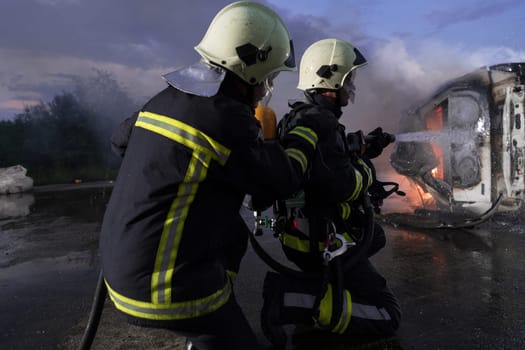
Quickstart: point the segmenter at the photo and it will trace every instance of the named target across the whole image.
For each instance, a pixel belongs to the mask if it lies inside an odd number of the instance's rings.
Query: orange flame
[[[431,131],[438,131],[443,130],[443,107],[444,106],[440,105],[437,107],[427,115],[426,122],[427,129]],[[437,145],[433,142],[431,142],[432,148],[434,153],[438,160],[438,166],[431,171],[433,177],[444,181],[444,165],[443,150]]]

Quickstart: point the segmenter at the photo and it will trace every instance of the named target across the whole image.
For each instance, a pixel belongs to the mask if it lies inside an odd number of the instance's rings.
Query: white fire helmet
[[[367,64],[366,60],[359,50],[349,43],[340,39],[331,38],[321,40],[314,43],[308,47],[301,58],[300,67],[299,82],[297,88],[304,91],[312,89],[323,89],[336,90],[342,88],[347,76],[356,69]]]
[[[202,40],[195,48],[205,61],[213,65],[222,67],[232,72],[249,84],[253,85],[263,82],[270,76],[281,71],[296,71],[293,45],[287,28],[282,20],[273,10],[259,3],[243,1],[239,1],[226,6],[215,16]]]

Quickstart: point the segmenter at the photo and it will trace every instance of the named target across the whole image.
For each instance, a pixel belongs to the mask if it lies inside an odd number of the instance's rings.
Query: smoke
[[[456,46],[439,42],[425,42],[413,44],[408,48],[407,42],[398,38],[372,46],[368,52],[369,64],[358,71],[356,79],[357,92],[356,103],[348,108],[349,117],[342,120],[349,128],[367,130],[380,125],[393,133],[397,133],[401,117],[409,109],[428,96],[446,81],[468,73],[477,68],[484,66],[507,62],[525,61],[525,51],[517,51],[502,47],[488,47],[475,50],[466,47]]]

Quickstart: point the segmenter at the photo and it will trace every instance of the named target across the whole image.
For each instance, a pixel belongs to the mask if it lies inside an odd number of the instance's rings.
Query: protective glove
[[[363,155],[366,150],[366,146],[365,139],[363,132],[360,130],[357,131],[352,133],[348,133],[346,136],[349,149],[350,152],[358,156],[359,156]]]
[[[383,149],[387,147],[391,143],[395,142],[395,135],[384,132],[381,127],[378,127],[372,131],[365,137],[366,149],[365,154],[370,158],[374,158],[378,156],[382,153]]]

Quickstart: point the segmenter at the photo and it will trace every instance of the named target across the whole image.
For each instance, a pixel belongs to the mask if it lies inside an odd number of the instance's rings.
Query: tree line
[[[113,179],[116,175],[121,160],[112,153],[109,140],[111,133],[118,124],[138,107],[119,86],[110,73],[96,70],[94,75],[89,78],[75,81],[75,89],[71,92],[64,92],[54,97],[51,102],[26,107],[22,113],[16,114],[12,120],[0,121],[0,168],[20,164],[28,170],[27,175],[33,178],[36,185],[55,183],[65,183],[77,180],[88,181]]]

